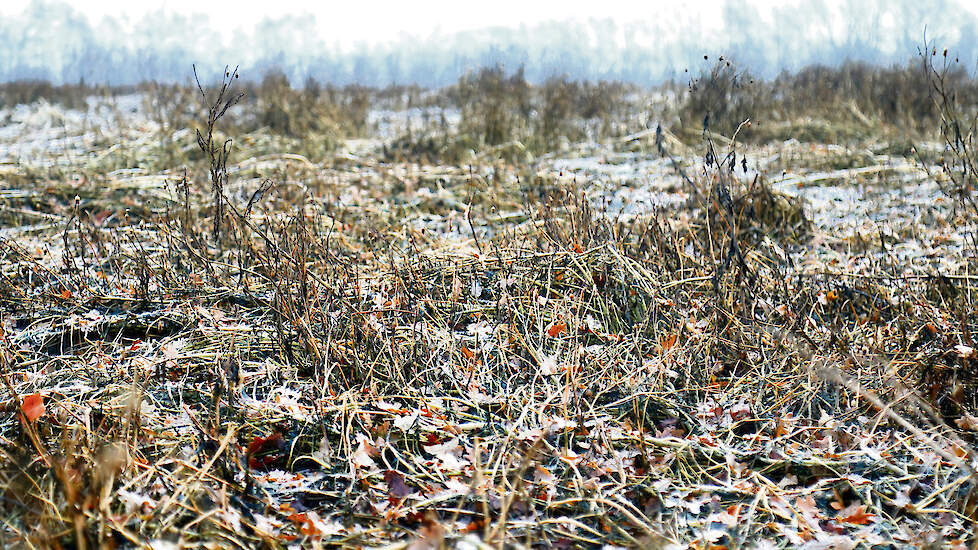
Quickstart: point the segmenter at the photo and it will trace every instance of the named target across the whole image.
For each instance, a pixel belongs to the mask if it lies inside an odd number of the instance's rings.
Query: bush
[[[31,104],[43,99],[50,103],[56,103],[71,109],[85,108],[87,104],[87,96],[95,93],[95,89],[83,83],[56,86],[47,81],[37,80],[23,80],[4,83],[0,84],[0,107],[11,107],[22,104]]]
[[[689,82],[687,95],[680,109],[681,126],[689,133],[707,128],[729,137],[747,117],[762,124],[738,137],[752,141],[776,140],[792,138],[815,141],[847,142],[889,128],[899,133],[917,135],[931,133],[939,126],[940,114],[930,97],[931,89],[927,71],[918,63],[912,62],[902,67],[883,68],[852,61],[839,67],[809,66],[796,73],[783,73],[769,83],[754,79],[749,73],[736,71],[732,63],[721,59],[710,71]],[[954,88],[960,103],[978,105],[978,85],[960,66],[948,69],[944,76],[946,83]],[[783,123],[789,126],[778,130],[771,123]]]
[[[689,130],[696,129],[711,130],[727,136],[732,135],[744,120],[756,117],[759,110],[770,103],[771,95],[769,86],[757,80],[748,72],[737,72],[732,62],[721,57],[708,73],[704,73],[689,83],[687,97],[679,111],[682,126]]]
[[[477,72],[462,77],[456,85],[449,90],[448,97],[461,110],[463,127],[459,130],[475,137],[480,145],[492,146],[513,140],[526,125],[531,113],[530,86],[525,80],[522,67],[509,77],[501,66],[484,68]]]

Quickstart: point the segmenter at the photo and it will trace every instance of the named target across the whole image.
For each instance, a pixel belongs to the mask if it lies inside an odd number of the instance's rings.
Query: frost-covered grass
[[[366,118],[383,130],[344,143],[311,162],[260,130],[236,139],[222,200],[226,206],[220,239],[213,238],[213,192],[195,153],[192,132],[177,127],[166,142],[138,100],[84,116],[51,105],[11,110],[0,133],[4,183],[0,184],[0,347],[6,412],[0,421],[0,538],[5,546],[40,547],[459,547],[848,548],[878,546],[965,547],[974,542],[973,433],[977,428],[972,217],[949,200],[918,158],[895,157],[876,139],[851,148],[791,141],[749,146],[706,141],[681,142],[666,129],[661,153],[651,133],[591,136],[553,152],[509,155],[492,146],[455,164],[390,153],[390,145],[429,111],[385,109]],[[178,160],[166,169],[152,169],[166,149]]]

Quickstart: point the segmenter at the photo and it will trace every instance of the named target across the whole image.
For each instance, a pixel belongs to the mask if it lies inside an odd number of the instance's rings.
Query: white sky
[[[472,2],[467,0],[103,0],[69,0],[69,4],[96,24],[106,15],[137,21],[147,13],[162,10],[186,15],[207,14],[213,27],[222,33],[226,41],[237,28],[250,29],[263,19],[306,13],[315,15],[322,42],[348,47],[360,43],[378,43],[395,41],[405,35],[427,37],[437,30],[446,34],[494,26],[514,27],[550,20],[580,19],[592,17],[614,19],[620,23],[631,21],[695,19],[709,26],[721,23],[716,1],[707,0],[493,0],[486,2]],[[802,10],[808,0],[746,0],[766,15],[773,6],[797,5]],[[0,14],[8,15],[21,12],[32,0],[0,0]],[[978,14],[978,1],[962,0],[960,6]],[[854,2],[858,5],[861,0],[828,0],[829,5]]]
[[[661,0],[495,0],[487,2],[472,2],[465,0],[262,0],[70,0],[70,5],[96,23],[104,16],[128,16],[130,20],[138,20],[146,13],[162,9],[183,14],[202,13],[208,15],[215,26],[225,29],[243,27],[248,28],[265,18],[293,14],[309,13],[314,14],[325,42],[347,44],[362,42],[383,42],[397,38],[401,34],[428,36],[437,29],[445,33],[495,26],[512,27],[544,21],[596,17],[605,18],[610,17],[618,21],[647,20],[680,10],[696,14],[698,18],[713,19],[710,0],[665,1]],[[0,14],[19,13],[29,4],[31,0],[1,0]],[[771,0],[759,0],[758,5],[774,4]]]

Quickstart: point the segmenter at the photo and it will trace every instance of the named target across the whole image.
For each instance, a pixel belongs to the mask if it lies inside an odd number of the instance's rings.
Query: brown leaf
[[[413,493],[415,490],[406,484],[404,476],[400,472],[393,470],[387,470],[384,474],[384,479],[388,486],[388,495],[396,498],[401,499]]]
[[[788,433],[788,429],[787,424],[783,417],[779,417],[776,424],[775,433],[775,438],[780,438]]]
[[[969,414],[965,413],[961,418],[955,420],[955,424],[960,428],[964,430],[978,431],[978,418]]]

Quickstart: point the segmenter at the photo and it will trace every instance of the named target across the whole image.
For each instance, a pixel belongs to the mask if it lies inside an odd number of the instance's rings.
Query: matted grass
[[[975,355],[969,222],[914,160],[792,141],[758,146],[691,144],[681,153],[671,133],[661,154],[648,134],[603,142],[590,141],[513,165],[492,148],[457,166],[392,159],[383,150],[397,134],[356,141],[319,162],[294,154],[232,155],[220,199],[226,207],[221,238],[213,239],[213,188],[178,171],[116,171],[120,149],[152,156],[158,136],[132,130],[147,122],[138,111],[123,126],[100,129],[104,140],[125,139],[115,150],[68,124],[66,148],[41,144],[8,166],[0,192],[0,307],[6,414],[2,416],[0,536],[7,547],[466,547],[851,548],[874,545],[964,547],[974,542]],[[8,135],[13,144],[45,125],[42,112]]]

